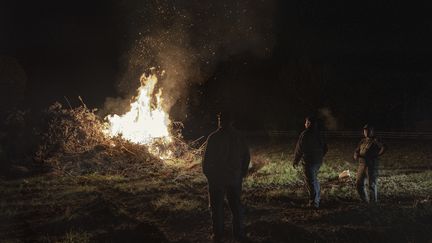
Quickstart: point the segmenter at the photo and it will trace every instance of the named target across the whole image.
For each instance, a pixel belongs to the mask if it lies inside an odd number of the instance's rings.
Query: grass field
[[[357,140],[329,140],[329,151],[319,175],[322,188],[322,208],[318,210],[305,209],[306,195],[300,172],[291,166],[294,145],[292,141],[252,145],[252,165],[249,176],[245,179],[243,196],[246,212],[245,220],[247,235],[251,242],[432,242],[432,154],[430,141],[387,141],[389,148],[381,160],[379,184],[380,204],[371,207],[360,203],[353,184],[353,179],[341,181],[337,179],[339,172],[349,169],[355,177],[356,164],[351,159]],[[208,242],[211,230],[205,179],[201,173],[200,158],[192,162],[173,160],[152,169],[136,178],[129,178],[117,175],[102,175],[95,173],[83,176],[68,176],[50,173],[14,180],[0,179],[0,236],[1,242],[174,242]],[[226,232],[230,235],[230,214],[226,209]]]

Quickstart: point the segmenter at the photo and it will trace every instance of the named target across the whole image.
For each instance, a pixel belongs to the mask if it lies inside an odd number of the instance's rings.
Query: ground
[[[245,222],[249,242],[432,242],[432,154],[430,141],[387,141],[389,149],[381,159],[379,184],[380,200],[379,205],[365,205],[360,202],[353,186],[353,179],[340,181],[337,174],[349,168],[353,175],[357,165],[350,159],[357,141],[349,139],[329,140],[329,152],[319,175],[322,187],[322,209],[314,210],[305,208],[306,196],[300,172],[291,166],[293,155],[294,141],[270,141],[254,143],[251,147],[252,155],[252,167],[244,183],[243,201],[245,205]],[[0,242],[25,242],[29,241],[54,242],[210,242],[209,236],[211,232],[205,179],[201,173],[199,158],[194,161],[168,160],[157,168],[153,167],[138,177],[127,177],[113,174],[105,175],[95,173],[78,176],[60,174],[51,172],[24,178],[0,180]],[[230,239],[230,213],[226,209],[226,231],[228,243]]]

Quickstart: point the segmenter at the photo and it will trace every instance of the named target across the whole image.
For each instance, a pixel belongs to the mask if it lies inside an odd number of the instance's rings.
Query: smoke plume
[[[132,40],[128,45],[128,50],[121,59],[124,64],[124,70],[118,84],[119,91],[125,97],[130,97],[135,91],[139,84],[139,76],[151,67],[155,67],[160,70],[165,70],[165,76],[160,80],[167,111],[176,103],[176,113],[186,114],[188,93],[193,85],[202,83],[211,75],[218,63],[236,54],[246,53],[264,57],[270,54],[274,45],[273,28],[273,18],[275,10],[274,0],[268,1],[250,1],[246,0],[234,1],[229,0],[213,1],[205,1],[193,0],[189,1],[157,0],[149,1],[123,1],[118,6],[122,13],[123,19],[128,27],[128,35]],[[112,106],[118,99],[107,100],[107,106]]]
[[[325,107],[320,109],[319,108],[319,113],[320,117],[324,120],[324,124],[327,130],[337,130],[339,127],[339,123],[337,119],[333,114],[333,113],[330,109],[330,108]]]

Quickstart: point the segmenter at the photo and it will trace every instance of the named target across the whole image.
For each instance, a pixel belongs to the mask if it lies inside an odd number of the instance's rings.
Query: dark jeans
[[[360,158],[357,174],[356,184],[357,190],[361,199],[366,202],[372,201],[373,202],[377,202],[378,200],[377,184],[378,172],[378,159],[369,159],[367,160]],[[367,180],[368,182],[370,193],[370,199],[369,199],[365,184]]]
[[[320,199],[320,185],[318,180],[317,177],[319,170],[322,164],[322,160],[314,163],[310,163],[306,162],[304,165],[305,183],[307,187],[309,194],[309,203],[316,207],[319,207]]]
[[[222,186],[209,183],[209,198],[211,210],[211,214],[213,225],[213,233],[216,238],[222,238],[224,229],[224,199],[226,194],[228,202],[232,215],[232,229],[234,237],[238,239],[242,238],[244,236],[243,215],[243,211],[240,199],[242,187],[241,183],[234,185],[228,185]]]

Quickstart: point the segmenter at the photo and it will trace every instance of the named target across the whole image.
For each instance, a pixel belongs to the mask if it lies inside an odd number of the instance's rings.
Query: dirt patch
[[[105,242],[107,241],[114,242],[168,242],[163,234],[157,227],[150,223],[139,220],[129,216],[117,205],[102,196],[99,196],[89,202],[72,209],[67,207],[63,216],[47,224],[37,228],[35,231],[47,232],[51,235],[62,235],[70,231],[77,231],[100,232],[102,233],[93,235],[94,240]]]
[[[159,242],[163,243],[165,242],[169,242],[165,237],[159,230],[156,226],[144,222],[137,225],[123,225],[117,228],[110,232],[103,234],[93,239],[99,242],[110,242],[114,243],[127,242],[133,243],[144,242]]]

